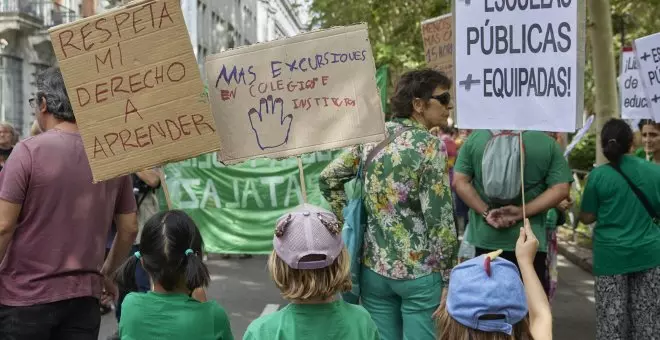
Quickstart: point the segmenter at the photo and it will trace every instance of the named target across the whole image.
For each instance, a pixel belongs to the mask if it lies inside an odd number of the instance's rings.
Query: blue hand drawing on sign
[[[257,143],[261,150],[272,148],[276,148],[287,143],[288,141],[293,118],[292,114],[285,115],[282,98],[274,98],[270,95],[265,98],[261,98],[259,104],[259,109],[252,108],[248,111],[248,115],[253,132],[254,131]]]

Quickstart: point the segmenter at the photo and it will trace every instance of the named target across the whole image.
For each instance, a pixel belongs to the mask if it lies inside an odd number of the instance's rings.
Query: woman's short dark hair
[[[411,117],[413,113],[413,99],[420,98],[426,101],[430,99],[437,87],[445,89],[450,89],[452,84],[451,80],[444,73],[431,69],[422,69],[408,72],[403,75],[397,84],[394,96],[390,99],[394,117],[407,118]]]
[[[153,281],[159,283],[166,291],[171,291],[177,288],[181,281],[185,281],[186,287],[191,290],[209,285],[210,277],[208,269],[202,261],[202,253],[203,243],[200,232],[194,222],[185,212],[178,210],[158,212],[146,222],[142,231],[139,248],[140,258],[132,255],[118,271],[116,278],[120,286],[129,291],[137,291],[135,280],[135,269],[141,257],[144,269],[149,274]],[[186,251],[192,249],[192,254]]]
[[[601,133],[601,144],[604,156],[605,156],[611,164],[618,164],[623,156],[629,152],[633,142],[633,133],[628,123],[620,119],[610,119],[603,127]]]
[[[651,125],[655,127],[653,128],[660,130],[660,123],[653,121],[655,120],[649,119],[641,119],[639,123],[638,122],[638,127],[640,131],[642,130],[644,126],[649,125]]]

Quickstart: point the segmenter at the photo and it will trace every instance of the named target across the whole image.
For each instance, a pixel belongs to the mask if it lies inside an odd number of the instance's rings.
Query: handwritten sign
[[[503,129],[573,132],[582,124],[584,52],[585,2],[572,0],[542,1],[518,1],[490,0],[476,1],[456,0],[454,4],[456,36],[455,49],[457,121],[459,127],[465,129]]]
[[[421,27],[427,66],[442,72],[448,76],[453,77],[454,68],[453,67],[453,52],[454,46],[453,27],[453,19],[451,14],[447,14],[436,18],[426,20],[421,23]]]
[[[290,38],[236,49],[208,57],[206,63],[206,74],[209,85],[209,97],[223,148],[219,154],[221,161],[232,164],[256,157],[277,158],[383,140],[384,136],[384,117],[375,80],[375,67],[366,26],[362,24],[307,33]]]
[[[637,119],[652,118],[652,114],[644,90],[640,77],[638,64],[632,48],[624,48],[621,55],[621,68],[620,75],[618,79],[621,99],[621,110],[622,118],[627,119]]]
[[[652,115],[656,121],[660,121],[660,36],[660,32],[641,38],[634,40],[634,51],[639,67],[639,74],[643,87]]]
[[[182,160],[219,149],[220,144],[191,45],[178,0],[138,1],[102,14],[51,29],[50,34],[88,157],[95,182],[105,180],[172,161]]]

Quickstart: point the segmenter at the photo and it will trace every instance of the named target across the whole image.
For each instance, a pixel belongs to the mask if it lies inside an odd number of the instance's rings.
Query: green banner
[[[196,222],[202,234],[207,252],[235,254],[241,253],[266,254],[272,250],[272,240],[275,221],[286,212],[302,203],[302,197],[297,159],[293,158],[282,160],[256,159],[232,166],[225,166],[217,161],[215,154],[207,154],[195,158],[165,166],[164,170],[173,208],[185,210]],[[308,203],[329,208],[318,189],[318,178],[320,173],[339,151],[326,151],[307,154],[302,156]],[[161,198],[161,205],[165,204],[165,198]]]
[[[381,96],[382,109],[386,116],[389,114],[388,107],[387,92],[388,88],[389,76],[389,70],[387,65],[383,65],[377,69],[376,76],[376,81],[380,96]]]

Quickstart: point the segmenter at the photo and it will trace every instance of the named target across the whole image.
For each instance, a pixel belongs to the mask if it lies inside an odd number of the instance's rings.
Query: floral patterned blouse
[[[368,224],[365,236],[363,265],[383,276],[393,279],[415,279],[436,272],[442,273],[443,283],[448,283],[450,271],[456,263],[458,242],[454,222],[446,156],[442,151],[441,142],[437,137],[431,135],[423,125],[409,118],[386,123],[388,134],[392,134],[404,127],[412,127],[379,152],[365,173],[365,204],[368,216]],[[343,185],[355,177],[360,163],[377,144],[373,143],[362,146],[349,147],[321,173],[319,183],[322,194],[330,204],[334,213],[340,218],[347,199]]]

